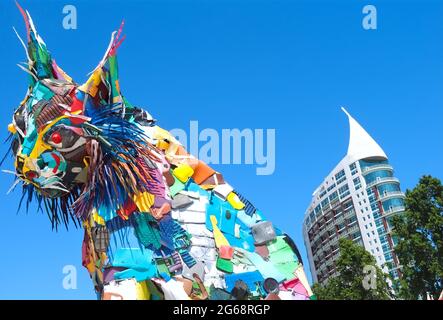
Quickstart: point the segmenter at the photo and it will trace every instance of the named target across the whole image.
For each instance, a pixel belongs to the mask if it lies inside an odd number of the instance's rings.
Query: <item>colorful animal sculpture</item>
[[[14,113],[9,129],[17,183],[22,182],[24,202],[37,201],[39,208],[47,213],[54,229],[72,223],[84,227],[84,238],[82,246],[83,264],[89,272],[99,299],[310,299],[312,293],[304,273],[301,258],[295,245],[289,236],[271,224],[256,207],[226,182],[221,174],[187,152],[175,137],[158,126],[149,113],[129,103],[123,95],[120,87],[117,63],[117,50],[124,38],[121,34],[123,25],[113,35],[103,58],[84,84],[79,85],[58,66],[38,33],[28,12],[19,7],[26,25],[26,43],[22,41],[27,57],[27,64],[22,68],[29,75],[29,86],[26,96]]]

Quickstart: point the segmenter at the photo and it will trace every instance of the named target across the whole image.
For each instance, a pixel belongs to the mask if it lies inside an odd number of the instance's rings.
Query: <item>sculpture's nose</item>
[[[16,156],[16,162],[15,167],[16,165],[16,170],[18,174],[22,174],[23,173],[23,169],[25,158],[21,155],[20,154]]]
[[[32,160],[32,159],[21,154],[18,154],[16,158],[16,170],[18,174],[22,174],[23,176],[29,180],[32,180],[38,177],[38,172]]]

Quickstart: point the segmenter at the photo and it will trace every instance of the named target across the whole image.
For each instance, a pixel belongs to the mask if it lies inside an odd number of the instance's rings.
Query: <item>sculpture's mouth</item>
[[[53,198],[57,198],[69,193],[71,188],[65,182],[66,177],[67,163],[64,158],[63,155],[57,152],[47,152],[37,159],[33,159],[25,158],[20,155],[16,157],[17,160],[16,175],[26,184],[32,185],[38,193],[44,197]]]
[[[47,188],[36,187],[37,191],[44,197],[49,198],[59,198],[64,196],[65,195],[69,194],[69,192],[68,190],[64,191],[59,189]]]

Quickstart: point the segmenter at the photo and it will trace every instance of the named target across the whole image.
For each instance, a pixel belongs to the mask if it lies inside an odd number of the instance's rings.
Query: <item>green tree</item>
[[[336,262],[336,267],[339,274],[335,277],[329,279],[326,285],[314,284],[313,291],[316,295],[318,299],[329,300],[386,300],[392,298],[389,286],[387,282],[388,277],[376,264],[374,257],[361,246],[346,238],[340,238],[339,245],[340,255]]]
[[[405,206],[406,212],[402,215],[394,217],[392,221],[394,234],[395,238],[398,242],[394,250],[402,266],[401,270],[402,275],[399,281],[399,296],[405,299],[425,299],[428,293],[436,300],[443,288],[442,280],[443,278],[443,187],[441,181],[431,176],[423,176],[415,188],[406,192]]]

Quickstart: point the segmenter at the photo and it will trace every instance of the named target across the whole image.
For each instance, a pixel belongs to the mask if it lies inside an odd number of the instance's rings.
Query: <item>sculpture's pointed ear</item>
[[[25,10],[16,1],[16,4],[22,15],[26,26],[27,40],[27,46],[22,42],[25,48],[28,60],[27,72],[30,74],[31,87],[36,81],[47,78],[63,80],[72,83],[72,79],[59,67],[57,65],[55,61],[51,56],[44,42],[37,32],[29,13]]]
[[[117,59],[117,49],[121,44],[125,37],[126,36],[121,37],[121,33],[124,25],[123,21],[119,29],[120,30],[112,32],[111,40],[103,58],[95,69],[91,72],[88,80],[81,86],[78,89],[90,95],[93,101],[96,106],[103,105],[101,106],[119,104],[123,102],[123,97],[120,90]]]

